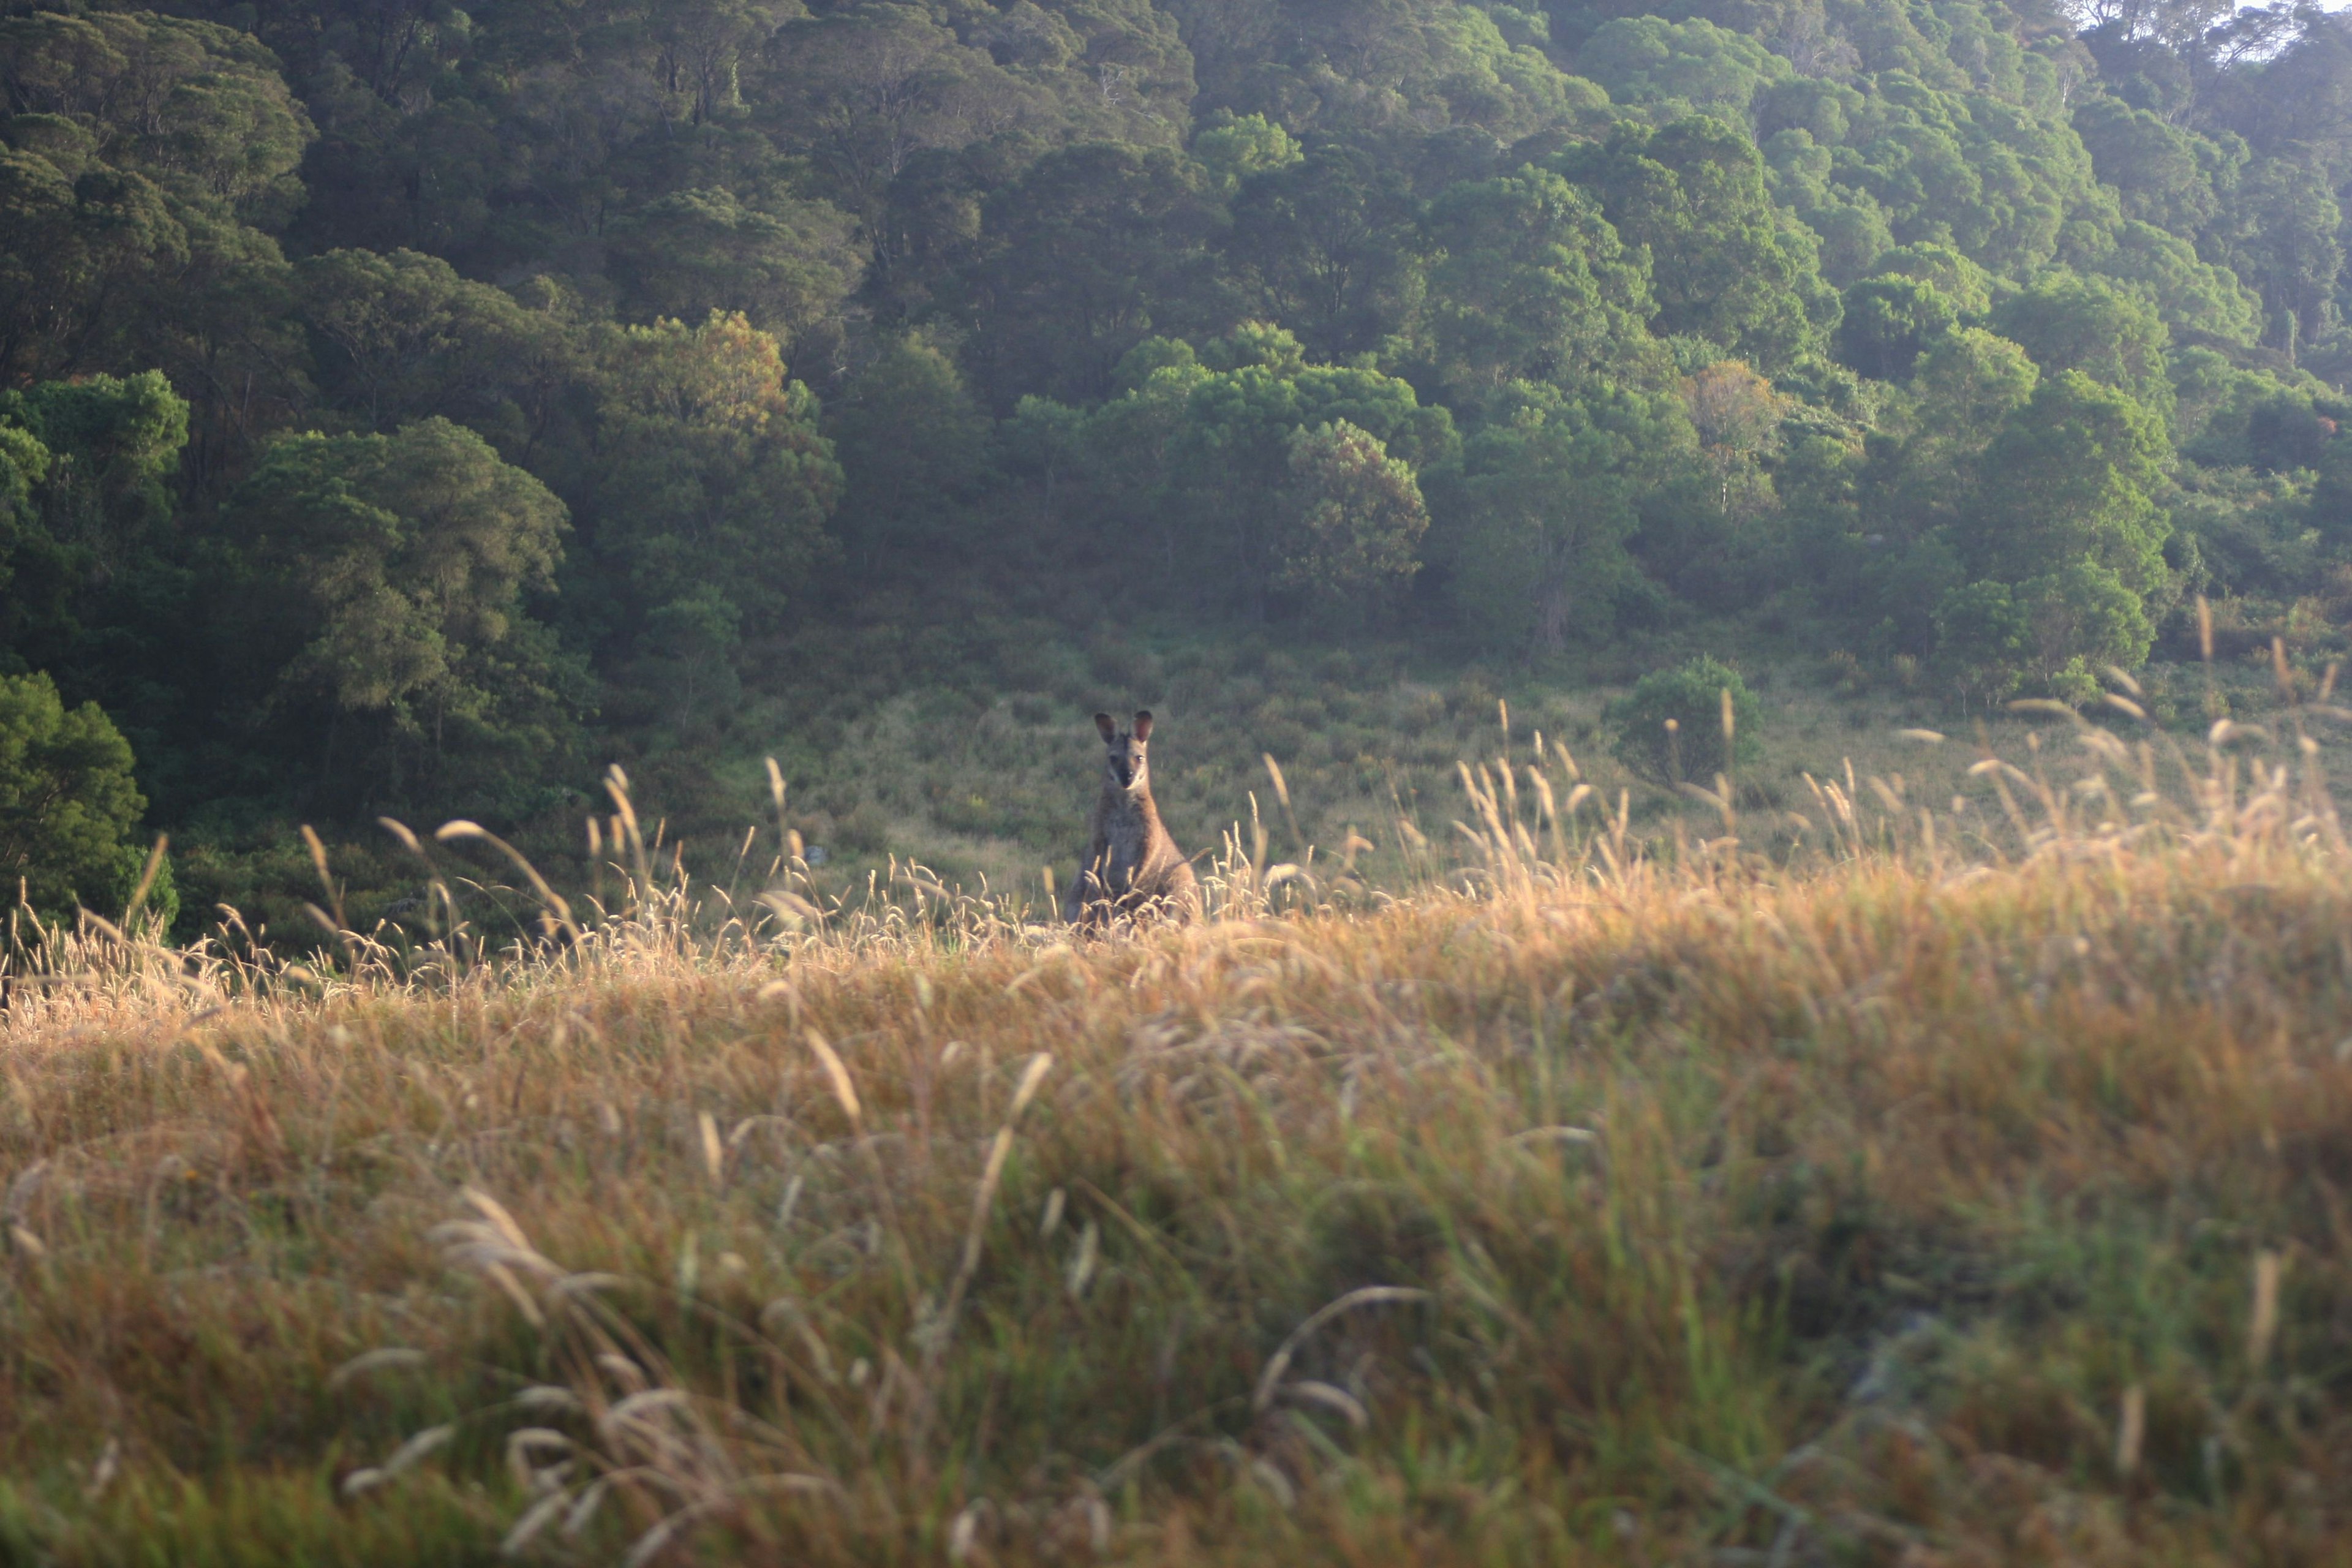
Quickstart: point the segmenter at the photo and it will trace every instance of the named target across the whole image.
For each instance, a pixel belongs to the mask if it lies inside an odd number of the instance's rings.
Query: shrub
[[[1658,782],[1706,781],[1754,762],[1759,753],[1760,706],[1736,669],[1710,657],[1701,656],[1675,669],[1655,671],[1642,678],[1628,696],[1611,705],[1606,715],[1615,754],[1635,772]],[[1727,756],[1723,710],[1727,691],[1733,717],[1731,744]]]
[[[138,887],[146,855],[134,829],[146,805],[132,781],[132,750],[96,702],[67,710],[48,675],[0,676],[0,871],[11,885],[7,889],[47,920],[69,919],[79,905],[118,918]],[[160,876],[145,904],[169,921],[177,910],[170,881]]]

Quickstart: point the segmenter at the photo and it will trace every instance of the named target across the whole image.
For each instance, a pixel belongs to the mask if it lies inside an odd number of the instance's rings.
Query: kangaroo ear
[[[1135,713],[1133,733],[1136,742],[1148,742],[1153,721],[1153,715],[1148,710],[1141,710]]]
[[[1115,722],[1107,712],[1097,712],[1094,716],[1095,724],[1107,743],[1117,739],[1117,728]]]

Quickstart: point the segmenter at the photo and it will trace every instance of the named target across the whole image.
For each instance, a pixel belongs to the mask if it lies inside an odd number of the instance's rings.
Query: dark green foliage
[[[1835,293],[1820,279],[1811,247],[1780,223],[1768,196],[1761,157],[1749,139],[1718,120],[1695,117],[1653,132],[1635,125],[1622,128],[1603,145],[1562,155],[1556,164],[1568,178],[1591,190],[1626,244],[1647,247],[1660,331],[1698,335],[1769,370],[1778,370],[1818,347],[1839,310]]]
[[[809,574],[835,553],[824,522],[839,493],[841,476],[828,444],[816,431],[814,401],[804,387],[788,379],[778,342],[738,315],[715,314],[694,329],[674,320],[607,332],[598,343],[598,401],[592,462],[596,502],[591,517],[591,548],[615,574],[614,595],[631,614],[641,615],[679,600],[717,595],[748,629],[773,630],[807,588]]]
[[[1509,177],[1452,186],[1432,205],[1425,225],[1431,243],[1444,257],[1430,275],[1431,331],[1439,367],[1459,394],[1472,399],[1512,381],[1546,381],[1572,387],[1642,353],[1644,322],[1656,310],[1641,254],[1629,255],[1593,200],[1557,175],[1531,168]]]
[[[970,269],[961,288],[967,298],[987,300],[986,328],[972,346],[981,383],[1001,407],[1025,393],[1095,401],[1112,391],[1112,370],[1128,350],[1152,332],[1219,323],[1213,289],[1203,289],[1207,247],[1222,215],[1199,166],[1165,149],[1096,143],[1049,153],[986,205],[989,255]]]
[[[2340,220],[2352,179],[2352,23],[2322,11],[2108,12],[2074,33],[2056,12],[1971,0],[1554,0],[1544,5],[1437,0],[1031,0],[998,6],[696,0],[680,5],[373,8],[347,0],[193,0],[173,11],[25,9],[0,26],[0,669],[47,672],[68,707],[95,699],[128,736],[159,822],[232,858],[290,809],[356,823],[386,805],[528,820],[592,759],[623,756],[711,799],[753,748],[822,756],[886,698],[941,682],[980,702],[1120,622],[1124,637],[1398,638],[1433,657],[1474,644],[1549,668],[1627,658],[1662,625],[1722,616],[1900,670],[1917,703],[2084,691],[2102,663],[2135,664],[2200,591],[2307,648],[2347,644],[2352,563],[2352,351]]]
[[[2010,696],[2022,679],[2032,627],[2011,586],[2000,582],[1979,581],[1949,590],[1936,605],[1934,618],[1937,652],[1962,693],[1981,701],[1996,701]]]
[[[1960,537],[1962,553],[1974,573],[2016,582],[2041,575],[2078,559],[2093,559],[2140,593],[2161,584],[2166,520],[2155,499],[2170,451],[2155,417],[2122,393],[2100,385],[2078,370],[2044,379],[2029,403],[2014,414],[1985,452],[1977,497]]]
[[[1612,705],[1607,712],[1614,752],[1633,769],[1658,782],[1675,784],[1689,781],[1712,788],[1717,774],[1728,774],[1759,754],[1761,706],[1736,669],[1706,655],[1674,668],[1643,675],[1628,695]]]
[[[1508,418],[1494,420],[1465,444],[1458,500],[1450,509],[1443,542],[1460,612],[1483,639],[1507,648],[1558,651],[1572,638],[1603,638],[1613,630],[1616,595],[1636,571],[1626,543],[1640,523],[1640,500],[1673,466],[1696,457],[1696,439],[1679,400],[1670,395],[1619,394],[1573,401],[1542,386],[1521,386]]]
[[[225,521],[236,545],[235,646],[223,655],[247,696],[249,743],[278,750],[305,784],[299,795],[338,809],[444,805],[468,795],[509,815],[535,801],[573,747],[583,702],[562,654],[523,611],[523,592],[551,581],[567,524],[562,506],[532,477],[507,465],[473,433],[436,417],[383,435],[289,437],[273,445],[228,505]]]
[[[929,341],[914,336],[890,344],[850,382],[828,410],[827,426],[845,475],[845,511],[858,528],[853,544],[869,563],[887,551],[932,552],[955,545],[961,504],[971,499],[987,478],[990,423],[969,394],[955,361]]]
[[[1838,360],[1864,375],[1889,381],[1907,380],[1919,356],[1958,321],[1955,308],[1932,283],[1907,277],[1870,279],[1853,285],[1844,292],[1843,313],[1835,341]]]
[[[1454,462],[1460,441],[1446,409],[1422,405],[1409,382],[1371,369],[1307,363],[1299,341],[1286,331],[1254,323],[1208,345],[1209,365],[1185,345],[1155,339],[1139,346],[1119,367],[1129,390],[1080,419],[1040,401],[1024,405],[1014,445],[1085,474],[1097,524],[1123,535],[1134,564],[1160,572],[1181,569],[1207,602],[1263,617],[1277,587],[1304,588],[1327,574],[1299,563],[1324,552],[1302,540],[1315,484],[1293,467],[1300,434],[1328,427],[1373,490],[1394,490],[1394,500],[1373,509],[1391,519],[1374,530],[1390,540],[1372,553],[1390,562],[1374,577],[1410,577],[1416,563],[1418,473]]]
[[[1314,357],[1327,360],[1374,350],[1406,323],[1423,261],[1412,241],[1417,210],[1406,172],[1366,149],[1328,142],[1314,147],[1298,162],[1245,177],[1233,201],[1233,227],[1223,242],[1226,255],[1257,310],[1293,327]]]
[[[2268,158],[2257,162],[2245,175],[2237,200],[2239,238],[2231,258],[2241,275],[2261,296],[2264,312],[2264,340],[2293,359],[2304,343],[2320,340],[2336,320],[2335,289],[2345,261],[2340,239],[2341,212],[2336,192],[2321,171],[2301,159]]]
[[[1295,430],[1288,437],[1277,584],[1303,594],[1316,607],[1343,610],[1376,605],[1420,570],[1419,547],[1429,524],[1426,505],[1412,466],[1390,456],[1379,437],[1342,419]]]
[[[2022,345],[2045,374],[2077,370],[2159,412],[2168,412],[2171,395],[2165,355],[2169,337],[2161,321],[2141,300],[2105,281],[2054,273],[1998,306],[1989,320],[1993,331]]]
[[[20,901],[48,921],[68,920],[84,906],[110,918],[121,916],[139,882],[147,849],[133,832],[146,804],[133,783],[131,748],[95,702],[68,710],[47,675],[0,676],[0,871],[11,905]],[[169,922],[177,903],[165,884],[149,892],[149,906]]]

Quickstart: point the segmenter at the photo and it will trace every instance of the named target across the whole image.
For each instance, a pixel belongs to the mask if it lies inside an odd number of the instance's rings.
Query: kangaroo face
[[[1132,731],[1123,732],[1108,713],[1097,713],[1094,719],[1107,748],[1106,769],[1107,780],[1129,795],[1149,793],[1147,744],[1153,716],[1148,711],[1138,711]]]

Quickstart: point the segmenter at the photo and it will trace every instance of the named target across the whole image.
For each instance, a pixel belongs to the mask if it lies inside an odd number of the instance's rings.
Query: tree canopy
[[[1307,0],[1025,0],[996,6],[758,0],[387,8],[350,0],[191,0],[168,11],[32,5],[0,21],[0,674],[47,677],[67,716],[95,700],[135,757],[136,789],[172,826],[405,809],[521,821],[593,789],[586,755],[727,756],[769,722],[805,737],[830,692],[908,679],[977,682],[976,627],[1075,624],[1099,611],[1312,639],[1375,637],[1549,668],[1612,639],[1728,618],[1919,674],[1941,701],[2084,695],[2098,670],[2142,661],[2198,592],[2240,595],[2284,629],[2332,616],[2352,561],[2352,342],[2342,226],[2352,182],[2352,19],[2317,10],[2099,6],[2077,15],[1986,0],[1307,4]]]

